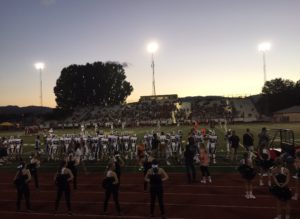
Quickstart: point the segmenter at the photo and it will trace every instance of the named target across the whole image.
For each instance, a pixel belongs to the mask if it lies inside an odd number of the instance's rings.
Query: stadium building
[[[296,105],[298,106],[295,106],[278,111],[273,114],[273,118],[274,122],[300,122],[300,105]]]

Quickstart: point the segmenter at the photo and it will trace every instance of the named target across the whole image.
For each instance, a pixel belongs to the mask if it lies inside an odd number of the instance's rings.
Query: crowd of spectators
[[[128,126],[148,125],[160,123],[162,124],[167,123],[175,123],[176,118],[180,119],[179,114],[182,118],[186,118],[185,111],[177,110],[175,102],[164,102],[153,101],[149,102],[140,102],[110,107],[95,107],[97,106],[81,108],[80,110],[75,111],[73,115],[66,121],[73,123],[79,123],[85,121],[95,122],[99,124],[104,126],[113,123],[114,126],[122,126],[123,122]],[[178,114],[175,118],[175,116],[178,112]]]
[[[226,119],[230,122],[234,118],[238,118],[245,111],[248,116],[249,106],[253,112],[254,105],[248,101],[238,100],[230,101],[225,98],[208,97],[202,98],[196,98],[190,102],[190,108],[180,108],[181,101],[179,99],[170,101],[138,101],[140,102],[126,104],[109,107],[97,107],[99,106],[82,107],[74,111],[73,115],[64,122],[68,123],[77,124],[84,122],[98,123],[101,126],[105,126],[107,127],[112,125],[116,127],[124,125],[128,127],[148,125],[155,125],[159,124],[163,125],[178,124],[188,124],[195,120],[201,122]]]

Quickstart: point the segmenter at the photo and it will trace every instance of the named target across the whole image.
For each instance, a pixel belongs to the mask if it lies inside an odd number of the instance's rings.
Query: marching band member
[[[151,155],[151,152],[150,152],[146,154],[145,155],[143,163],[143,169],[144,177],[145,177],[148,171],[152,166],[152,163],[155,158]],[[148,182],[146,181],[144,181],[144,191],[147,191],[148,186]]]
[[[107,169],[105,172],[105,176],[102,184],[104,189],[105,189],[105,193],[103,209],[103,213],[106,214],[107,214],[108,202],[110,198],[111,195],[113,195],[113,201],[114,199],[116,209],[119,216],[121,216],[121,210],[119,202],[119,182],[118,177],[115,171],[115,162],[109,162],[107,168]]]
[[[21,201],[24,195],[27,209],[30,213],[31,209],[30,198],[30,194],[29,183],[31,179],[31,175],[29,170],[26,167],[26,166],[25,162],[21,162],[17,168],[18,168],[18,170],[14,178],[14,184],[17,190],[17,204],[16,202],[17,211],[20,211],[21,203]]]
[[[115,171],[117,175],[119,183],[118,182],[118,186],[120,184],[121,168],[121,167],[125,166],[125,163],[121,157],[118,151],[115,151],[114,155],[113,160],[115,164]]]
[[[30,162],[27,167],[29,170],[32,177],[34,178],[35,186],[36,189],[40,189],[39,188],[38,171],[37,170],[40,166],[40,160],[38,158],[38,152],[36,152],[30,156]]]
[[[273,162],[271,159],[271,155],[269,149],[263,144],[259,147],[258,152],[258,163],[260,174],[260,176],[259,185],[262,186],[264,185],[263,178],[265,174],[267,175],[268,179],[268,186],[271,186],[271,172],[270,168],[273,166]]]
[[[277,201],[276,207],[277,213],[277,217],[274,219],[281,219],[281,213],[284,208],[286,212],[285,216],[286,219],[290,219],[290,200],[292,196],[292,194],[289,188],[288,189],[288,185],[290,178],[290,173],[288,169],[284,167],[284,166],[283,162],[281,158],[277,158],[274,163],[275,165],[271,172],[273,177],[274,185],[270,188],[270,192],[275,196]]]
[[[72,155],[74,154],[72,153],[71,152],[67,158],[66,157],[67,167],[70,171],[71,169],[71,171],[73,175],[73,189],[76,190],[77,190],[77,181],[78,169],[80,162],[80,157]]]
[[[158,198],[159,205],[162,219],[165,219],[165,213],[163,197],[163,182],[167,180],[169,178],[167,174],[164,170],[165,169],[160,168],[157,161],[153,159],[152,164],[152,166],[147,172],[144,179],[145,181],[150,183],[150,203],[151,201],[150,208],[150,218],[153,219],[154,217],[155,199]]]
[[[60,200],[64,192],[65,198],[69,216],[70,215],[72,215],[71,208],[71,191],[69,183],[70,182],[72,181],[74,177],[70,169],[67,168],[67,163],[66,161],[62,161],[58,169],[56,175],[55,173],[54,179],[57,189],[57,193],[55,201],[55,214],[56,214],[58,209]]]
[[[246,199],[253,199],[257,198],[253,195],[253,190],[252,181],[254,178],[256,174],[256,172],[254,168],[252,159],[251,154],[251,152],[245,152],[243,156],[243,158],[240,162],[240,166],[238,167],[238,171],[239,171],[242,177],[245,181],[246,196],[245,194]]]

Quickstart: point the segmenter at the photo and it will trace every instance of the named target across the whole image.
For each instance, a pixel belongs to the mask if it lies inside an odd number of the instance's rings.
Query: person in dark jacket
[[[152,155],[155,157],[157,157],[158,153],[158,149],[160,142],[156,133],[154,133],[153,136],[153,138],[151,142],[151,147]]]
[[[259,148],[263,145],[267,147],[269,147],[270,138],[266,128],[264,126],[261,130],[261,131],[258,136],[258,146]]]
[[[194,158],[196,154],[195,145],[195,141],[193,137],[189,137],[188,141],[189,141],[188,145],[186,145],[186,148],[184,154],[186,170],[188,181],[188,183],[191,183],[196,180],[196,173],[194,163]]]
[[[31,179],[31,175],[29,170],[26,167],[26,166],[25,162],[21,162],[17,168],[18,168],[18,170],[14,178],[14,184],[17,190],[17,196],[16,211],[20,211],[21,205],[21,201],[23,197],[24,196],[26,204],[27,210],[29,212],[31,211],[30,196],[30,192],[29,185],[28,185]]]
[[[41,142],[40,137],[41,136],[37,135],[35,141],[35,148],[36,152],[39,152],[41,147]]]
[[[249,127],[248,129],[247,127],[246,132],[243,136],[243,144],[247,151],[253,152],[254,148],[254,137],[252,133],[251,134]]]
[[[231,161],[236,161],[237,157],[237,152],[240,142],[240,140],[238,136],[237,136],[235,131],[233,129],[232,134],[229,139],[231,147]]]
[[[155,199],[158,198],[159,205],[162,219],[165,219],[165,213],[163,197],[163,182],[167,180],[169,178],[167,174],[164,170],[165,169],[160,168],[157,161],[153,159],[151,169],[149,169],[144,179],[146,181],[150,183],[150,218],[153,219],[154,215]]]

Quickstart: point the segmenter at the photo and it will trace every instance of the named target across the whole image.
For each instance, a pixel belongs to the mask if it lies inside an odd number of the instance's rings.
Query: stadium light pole
[[[158,44],[156,42],[152,42],[148,44],[147,49],[149,53],[151,53],[152,60],[151,64],[152,72],[152,95],[155,96],[156,96],[155,81],[155,71],[154,58],[154,54],[157,50],[158,48]]]
[[[35,64],[35,68],[39,71],[40,87],[40,106],[43,106],[43,101],[42,86],[42,70],[43,70],[45,66],[44,63],[40,62],[36,63]]]
[[[266,64],[266,52],[270,50],[271,48],[271,44],[268,42],[264,42],[260,44],[259,43],[258,49],[261,53],[262,51],[263,59],[263,65],[264,81],[264,85],[267,80]]]

